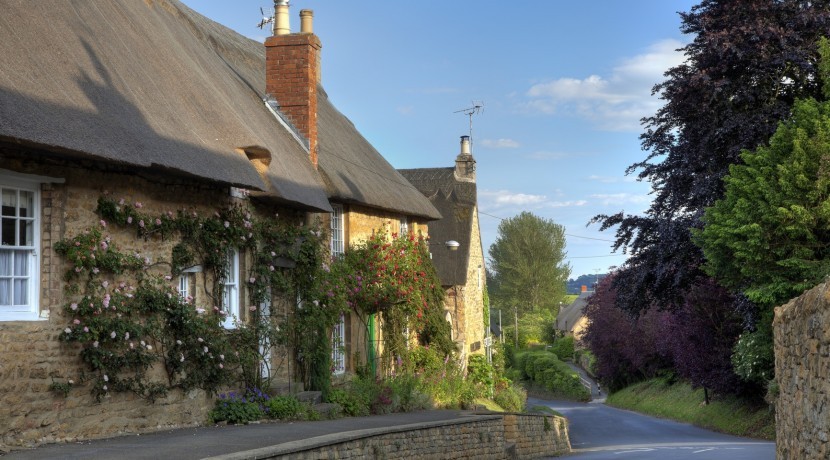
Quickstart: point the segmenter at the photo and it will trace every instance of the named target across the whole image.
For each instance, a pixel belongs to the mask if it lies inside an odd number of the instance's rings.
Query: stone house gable
[[[484,294],[486,287],[483,250],[480,233],[475,176],[475,161],[469,149],[469,137],[462,136],[461,151],[456,158],[456,167],[438,168],[404,169],[399,170],[439,211],[443,217],[430,223],[431,250],[438,273],[446,292],[445,306],[448,321],[452,324],[453,336],[463,356],[485,353],[485,338],[489,329],[484,323]],[[450,250],[444,245],[448,240],[460,243],[456,250]]]

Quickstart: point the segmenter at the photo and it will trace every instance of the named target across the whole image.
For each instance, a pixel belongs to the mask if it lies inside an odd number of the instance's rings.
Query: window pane
[[[0,276],[12,276],[13,256],[13,252],[9,250],[0,250]]]
[[[28,302],[28,288],[27,290],[28,283],[28,279],[15,279],[13,284],[14,286],[14,305],[26,305]]]
[[[19,217],[33,217],[34,207],[34,193],[30,191],[26,191],[20,190],[20,202]]]
[[[17,200],[17,191],[12,189],[2,189],[2,216],[16,216]]]
[[[20,246],[34,246],[34,241],[33,232],[34,228],[33,221],[28,219],[26,220],[20,220],[19,224],[20,230],[19,234],[20,238]]]
[[[29,256],[26,252],[22,251],[14,251],[14,276],[28,276],[28,262]]]
[[[0,306],[7,306],[11,305],[11,279],[0,279]]]
[[[0,224],[0,244],[5,245],[12,246],[16,246],[15,229],[15,225],[16,219],[12,218],[3,218]]]

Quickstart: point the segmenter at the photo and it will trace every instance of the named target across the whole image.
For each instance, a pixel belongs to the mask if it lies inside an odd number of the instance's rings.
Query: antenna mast
[[[463,113],[469,117],[469,125],[470,147],[472,153],[473,141],[473,115],[478,114],[482,112],[484,106],[482,101],[472,101],[472,107],[461,109],[452,113]]]
[[[260,10],[262,17],[262,19],[257,25],[258,28],[263,29],[266,25],[271,24],[272,31],[273,33],[273,28],[275,23],[276,9],[275,7],[269,8],[262,8],[261,6]]]

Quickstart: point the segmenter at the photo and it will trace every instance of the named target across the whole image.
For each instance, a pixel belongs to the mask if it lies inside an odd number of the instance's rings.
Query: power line
[[[576,235],[565,233],[564,235],[569,237],[585,239],[599,241],[610,242],[612,243],[616,241],[612,240],[599,238]],[[494,218],[501,220],[506,220],[504,218],[487,213],[483,212],[484,211],[479,210],[479,214],[485,215]],[[605,256],[596,256],[599,257],[607,257]]]

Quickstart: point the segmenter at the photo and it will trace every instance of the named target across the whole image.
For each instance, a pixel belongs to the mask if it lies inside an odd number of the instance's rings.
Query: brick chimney
[[[475,182],[476,179],[475,168],[476,163],[471,153],[470,136],[466,136],[461,136],[461,141],[460,154],[456,157],[455,176],[456,180],[464,182]]]
[[[312,31],[312,23],[313,11],[303,9],[300,14],[303,29],[298,33],[290,33],[288,14],[289,0],[275,0],[274,35],[266,39],[266,93],[275,99],[281,112],[308,141],[310,158],[313,165],[317,167],[318,148],[317,133],[317,85],[320,80],[320,59],[321,43],[319,39]]]

